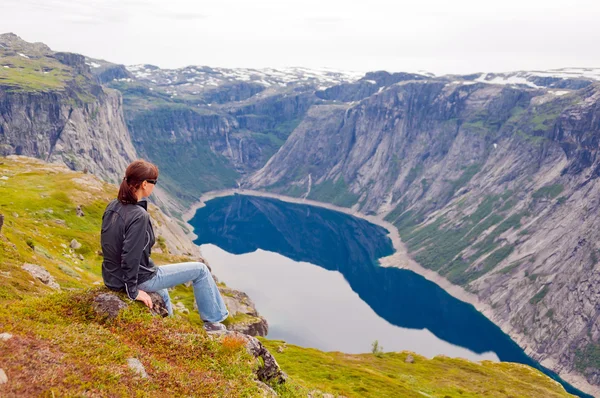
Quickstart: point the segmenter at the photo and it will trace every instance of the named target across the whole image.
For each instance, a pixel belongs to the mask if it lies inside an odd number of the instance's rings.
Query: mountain
[[[140,155],[160,165],[160,204],[177,217],[205,191],[242,186],[337,204],[385,218],[397,227],[410,255],[421,264],[474,294],[493,309],[487,315],[518,342],[532,357],[584,390],[597,392],[600,381],[600,331],[598,327],[598,216],[598,145],[600,85],[598,69],[573,68],[549,71],[527,71],[499,74],[479,73],[466,76],[371,72],[360,78],[356,74],[300,69],[239,70],[193,66],[168,71],[149,65],[127,67],[74,54],[54,52],[41,43],[26,43],[13,34],[0,35],[0,153],[22,154],[68,165],[71,169],[91,172],[116,183],[128,161]]]
[[[600,294],[598,239],[599,166],[597,158],[600,129],[600,84],[590,81],[578,90],[533,87],[510,80],[492,84],[471,80],[450,80],[442,77],[398,82],[358,102],[314,105],[286,142],[267,164],[248,179],[247,184],[253,188],[329,202],[384,217],[398,228],[402,239],[417,262],[463,287],[493,308],[492,319],[515,338],[536,360],[564,374],[581,373],[591,385],[600,383],[599,339],[597,298]]]

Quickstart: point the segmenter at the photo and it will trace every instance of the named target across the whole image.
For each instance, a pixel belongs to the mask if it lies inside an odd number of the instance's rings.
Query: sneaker
[[[205,320],[204,325],[204,329],[205,329],[207,333],[218,332],[223,332],[227,330],[225,326],[225,325],[219,322],[206,322]]]

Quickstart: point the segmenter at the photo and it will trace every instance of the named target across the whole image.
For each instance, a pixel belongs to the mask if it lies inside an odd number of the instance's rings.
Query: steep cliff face
[[[0,155],[16,154],[37,157],[47,161],[64,163],[74,170],[87,170],[109,181],[116,182],[129,162],[135,158],[135,151],[126,128],[122,112],[122,101],[119,92],[96,85],[83,56],[69,53],[56,53],[41,44],[30,44],[11,34],[0,35],[0,62],[3,66],[0,76]]]
[[[566,375],[572,373],[583,374],[590,384],[600,384],[598,282],[598,204],[600,199],[597,156],[599,131],[600,87],[594,83],[579,91],[563,92],[520,86],[430,80],[402,82],[391,86],[357,103],[315,105],[278,153],[247,181],[247,185],[295,196],[305,196],[384,216],[396,225],[412,256],[422,265],[475,293],[494,308],[493,320],[512,335],[534,358]]]

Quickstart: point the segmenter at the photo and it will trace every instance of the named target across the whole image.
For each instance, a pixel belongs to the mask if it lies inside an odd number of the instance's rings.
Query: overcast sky
[[[264,0],[94,0],[1,0],[0,33],[13,32],[28,41],[42,41],[54,50],[76,52],[117,63],[129,64],[150,63],[166,68],[200,65],[228,67],[283,67],[288,66],[327,67],[348,70],[429,71],[437,74],[524,70],[569,67],[600,67],[600,0],[494,0],[431,0],[409,1],[371,0],[367,1],[335,0],[268,1]]]

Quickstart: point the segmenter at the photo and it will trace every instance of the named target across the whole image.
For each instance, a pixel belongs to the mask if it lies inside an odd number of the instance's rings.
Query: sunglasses
[[[151,184],[156,185],[158,180],[156,179],[147,179],[146,181]]]

